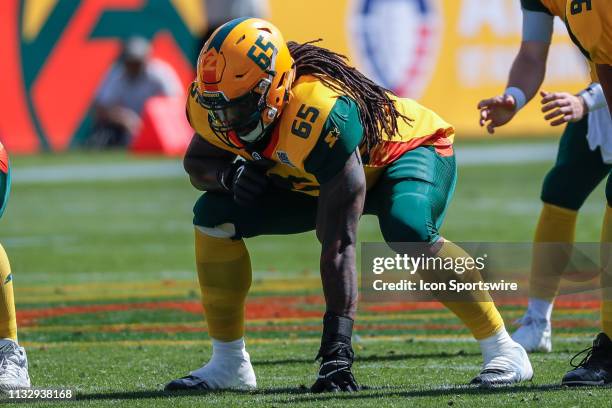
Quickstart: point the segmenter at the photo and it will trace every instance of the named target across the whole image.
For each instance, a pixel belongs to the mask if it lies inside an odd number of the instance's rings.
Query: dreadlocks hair
[[[377,84],[368,78],[354,67],[348,66],[348,57],[312,44],[322,40],[318,39],[301,44],[293,41],[287,42],[290,53],[294,60],[294,66],[296,70],[296,78],[302,75],[311,75],[315,76],[331,89],[341,94],[345,94],[354,100],[358,105],[361,123],[364,128],[365,143],[366,151],[370,152],[371,148],[382,140],[382,131],[390,135],[395,134],[398,130],[398,117],[410,124],[413,120],[400,113],[390,96],[393,92]]]

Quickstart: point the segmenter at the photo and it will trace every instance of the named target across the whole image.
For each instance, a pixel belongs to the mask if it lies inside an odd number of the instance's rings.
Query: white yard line
[[[156,160],[157,161],[136,161],[132,163],[123,163],[119,164],[107,163],[60,165],[27,166],[12,169],[13,182],[17,184],[53,183],[97,181],[117,181],[187,177],[180,162]]]
[[[116,164],[108,163],[57,165],[31,166],[18,167],[13,169],[13,183],[21,185],[43,183],[41,184],[76,182],[101,181],[118,181],[152,179],[165,179],[186,177],[180,161],[155,160]],[[515,144],[471,146],[457,147],[456,152],[458,164],[463,167],[471,167],[495,164],[523,164],[528,163],[551,162],[555,159],[557,144],[552,141],[544,143]]]
[[[558,143],[554,141],[549,142],[520,144],[485,145],[457,147],[456,150],[457,161],[460,166],[474,166],[496,164],[515,164],[538,163],[544,163],[551,162],[555,159],[558,147]]]

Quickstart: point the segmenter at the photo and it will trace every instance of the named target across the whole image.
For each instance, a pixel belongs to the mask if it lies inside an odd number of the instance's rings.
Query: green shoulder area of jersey
[[[314,147],[304,161],[304,170],[315,176],[318,182],[322,184],[328,181],[341,171],[349,158],[355,151],[363,139],[364,131],[360,119],[358,104],[348,96],[339,96],[332,109],[323,127],[320,135]]]
[[[521,4],[522,8],[526,10],[538,12],[542,12],[546,13],[550,15],[553,15],[550,11],[543,3],[541,0],[521,0]]]

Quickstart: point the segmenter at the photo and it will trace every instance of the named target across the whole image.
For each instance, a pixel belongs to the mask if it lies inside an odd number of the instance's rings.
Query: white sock
[[[511,346],[517,344],[511,338],[507,332],[505,328],[503,328],[493,335],[487,338],[478,341],[480,345],[481,351],[485,364],[490,361],[493,357],[497,356],[504,347]]]
[[[553,303],[546,300],[535,298],[529,298],[528,305],[528,311],[533,317],[541,319],[545,319],[545,320],[550,322],[553,308]]]
[[[230,358],[249,359],[249,355],[246,351],[244,337],[240,338],[240,339],[228,342],[212,339],[213,353],[211,360],[215,358]]]

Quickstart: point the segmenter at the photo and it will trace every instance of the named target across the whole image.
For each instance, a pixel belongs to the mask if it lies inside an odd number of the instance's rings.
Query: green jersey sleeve
[[[350,156],[362,141],[364,132],[361,122],[357,103],[349,97],[339,96],[324,125],[318,140],[314,147],[304,161],[304,170],[315,176],[318,182],[322,184],[328,181],[334,176],[341,171]]]

